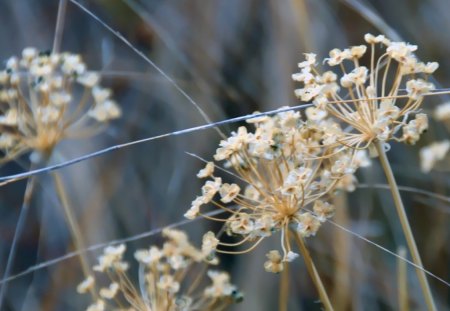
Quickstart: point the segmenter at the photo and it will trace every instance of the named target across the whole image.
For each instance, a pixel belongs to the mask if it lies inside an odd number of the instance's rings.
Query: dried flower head
[[[283,258],[280,253],[276,250],[272,250],[265,256],[269,259],[264,263],[264,267],[267,272],[278,273],[282,271],[283,271],[284,267],[283,262]]]
[[[437,162],[444,159],[446,155],[450,149],[450,140],[445,140],[440,142],[435,142],[428,146],[422,148],[420,151],[421,170],[424,172],[430,172]]]
[[[191,219],[200,216],[224,223],[227,234],[241,238],[239,242],[232,244],[215,241],[217,252],[232,253],[243,253],[251,250],[265,238],[280,231],[282,252],[281,262],[291,261],[297,257],[291,249],[289,231],[292,230],[304,237],[314,236],[322,222],[333,215],[334,207],[326,201],[331,193],[342,186],[341,180],[346,179],[353,183],[355,179],[353,175],[357,168],[368,164],[363,151],[348,150],[337,144],[333,144],[336,140],[335,136],[342,132],[340,126],[323,115],[319,116],[310,111],[306,113],[306,118],[302,119],[299,112],[289,111],[270,117],[268,116],[247,120],[255,126],[255,132],[249,132],[246,127],[241,127],[228,138],[222,141],[213,158],[217,161],[223,161],[244,184],[244,188],[234,183],[223,183],[222,178],[215,176],[209,161],[208,179],[202,188],[202,194],[195,199],[184,216]],[[229,213],[229,217],[222,219],[210,217],[201,212],[202,207],[210,203]],[[223,248],[239,246],[248,243],[254,243],[246,251],[230,251]],[[277,265],[266,267],[267,271],[279,272],[281,268]],[[203,177],[206,169],[202,169],[198,176]]]
[[[217,260],[214,256],[214,249],[218,241],[211,232],[205,234],[201,251],[190,243],[186,234],[180,230],[164,229],[163,234],[167,240],[161,247],[152,246],[148,249],[136,250],[135,257],[140,266],[139,273],[140,286],[135,286],[127,274],[128,263],[122,261],[126,246],[109,247],[105,248],[104,254],[100,256],[98,265],[94,266],[94,270],[106,275],[112,282],[100,289],[98,293],[100,298],[87,308],[87,310],[136,310],[141,311],[156,310],[182,311],[197,310],[222,310],[227,306],[242,299],[242,295],[238,292],[236,286],[230,283],[230,277],[226,272],[205,269],[208,265],[216,264]],[[84,293],[91,288],[96,280],[91,276],[78,286],[78,292]]]
[[[413,144],[419,139],[421,133],[427,129],[427,122],[426,115],[418,113],[425,95],[434,89],[434,85],[426,80],[439,67],[436,62],[423,63],[418,60],[414,53],[418,47],[404,42],[392,42],[382,35],[376,36],[368,34],[364,37],[368,45],[355,46],[343,50],[333,49],[330,53],[330,57],[323,61],[332,67],[338,67],[340,72],[330,71],[319,73],[314,54],[306,54],[306,61],[299,63],[300,71],[292,76],[293,80],[300,82],[304,85],[295,91],[297,97],[303,101],[312,101],[318,111],[314,111],[315,115],[330,115],[350,126],[349,130],[336,133],[336,143],[355,148],[365,148],[375,141],[386,142],[390,140],[400,141]],[[368,52],[368,67],[361,65],[361,58]],[[382,46],[382,50],[378,55],[376,45]],[[407,92],[402,94],[403,89]]]
[[[53,149],[61,140],[65,139],[81,137],[98,132],[103,124],[122,115],[120,109],[111,98],[111,90],[103,88],[99,85],[100,78],[97,73],[89,71],[79,55],[68,53],[55,53],[41,52],[32,47],[23,49],[21,58],[13,57],[7,60],[5,69],[0,72],[0,149],[5,155],[2,161],[8,161],[26,152],[33,151],[36,159],[50,154]]]

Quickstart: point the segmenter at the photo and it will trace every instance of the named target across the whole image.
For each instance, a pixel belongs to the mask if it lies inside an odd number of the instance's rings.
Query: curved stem
[[[319,296],[324,307],[328,311],[332,311],[334,310],[331,303],[327,293],[312,259],[306,246],[304,243],[303,238],[296,232],[294,235],[297,244],[302,255],[309,274],[319,294]]]
[[[382,166],[389,185],[390,187],[393,199],[405,237],[410,252],[414,263],[418,266],[423,268],[423,265],[420,256],[405,210],[398,187],[384,149],[381,142],[377,141],[374,143],[378,153],[380,160]],[[416,271],[423,294],[427,305],[427,309],[431,311],[437,310],[431,292],[425,273],[422,269],[416,268]]]

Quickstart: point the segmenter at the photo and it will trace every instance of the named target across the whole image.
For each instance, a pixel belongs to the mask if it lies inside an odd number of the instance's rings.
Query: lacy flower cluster
[[[255,132],[250,132],[242,126],[227,139],[222,141],[214,156],[215,162],[223,161],[229,172],[241,181],[242,187],[235,183],[226,183],[214,173],[217,166],[214,162],[210,162],[198,173],[197,177],[207,179],[202,189],[202,194],[195,199],[184,217],[191,219],[200,216],[213,220],[223,222],[227,233],[238,238],[239,242],[231,244],[219,242],[217,252],[230,253],[242,253],[250,251],[265,238],[280,231],[282,255],[274,256],[273,251],[269,259],[281,263],[276,267],[266,264],[266,270],[273,272],[281,272],[284,262],[293,260],[297,255],[291,248],[289,235],[291,230],[302,237],[307,237],[315,235],[321,224],[334,213],[334,207],[328,200],[331,193],[336,189],[353,190],[355,181],[354,173],[358,167],[370,164],[364,152],[342,147],[336,144],[336,139],[341,136],[343,131],[337,123],[325,117],[324,113],[315,108],[307,110],[306,119],[302,120],[300,113],[291,111],[280,113],[274,116],[256,117],[247,121],[255,126]],[[202,211],[208,203],[227,213],[227,218],[213,218]],[[250,243],[250,247],[242,251],[229,251],[224,249],[243,245]]]
[[[340,144],[356,148],[362,148],[369,147],[373,141],[385,142],[392,140],[415,144],[428,125],[427,116],[418,111],[425,95],[434,89],[434,85],[426,80],[438,67],[438,63],[434,62],[422,63],[414,54],[418,46],[402,42],[393,42],[381,35],[377,36],[366,34],[364,38],[367,45],[354,46],[343,50],[333,49],[324,61],[332,70],[321,73],[318,68],[315,54],[305,54],[307,59],[299,64],[300,72],[293,75],[293,80],[300,82],[304,85],[295,91],[298,98],[306,102],[312,101],[317,109],[321,113],[330,115],[350,126],[351,130],[347,130],[336,140]],[[363,60],[369,65],[364,66],[359,63]]]
[[[12,57],[7,60],[5,69],[0,72],[0,149],[5,155],[2,161],[7,161],[29,151],[36,151],[33,155],[37,158],[49,155],[54,147],[62,140],[68,138],[78,138],[95,133],[101,129],[101,125],[120,116],[121,112],[118,106],[111,98],[111,90],[99,86],[100,76],[96,73],[88,71],[80,56],[75,54],[67,53],[50,53],[40,52],[34,48],[24,48],[21,58]]]
[[[236,286],[230,283],[230,276],[225,272],[212,269],[208,270],[209,265],[217,264],[217,260],[214,256],[214,249],[218,242],[211,231],[204,235],[201,251],[190,243],[186,234],[180,230],[164,229],[163,234],[167,240],[161,247],[152,246],[148,249],[138,250],[134,255],[139,264],[139,286],[135,286],[127,273],[129,264],[123,260],[126,245],[112,246],[106,248],[103,255],[98,258],[98,264],[92,268],[99,273],[99,277],[90,276],[78,286],[77,291],[81,293],[94,292],[95,302],[86,309],[90,311],[117,310],[155,311],[166,310],[170,311],[209,310],[223,310],[232,303],[242,300],[242,294],[238,292]],[[108,285],[97,290],[97,286],[105,277],[111,281]]]

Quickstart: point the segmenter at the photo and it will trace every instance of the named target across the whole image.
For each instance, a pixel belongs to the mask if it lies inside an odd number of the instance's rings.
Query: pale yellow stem
[[[408,299],[408,295],[407,274],[407,265],[405,261],[399,258],[405,258],[407,254],[405,247],[401,246],[403,247],[399,247],[398,252],[399,257],[397,261],[397,269],[398,295],[399,311],[409,311]]]
[[[333,278],[333,291],[330,296],[336,310],[348,310],[350,306],[352,288],[350,280],[351,271],[350,236],[343,231],[336,227],[335,232],[333,232],[333,249],[335,261],[334,275]],[[343,191],[341,194],[333,198],[333,203],[336,207],[335,222],[347,227],[350,221],[349,216],[347,194]]]
[[[306,246],[301,236],[299,236],[299,233],[295,232],[294,236],[300,251],[302,255],[309,274],[319,294],[320,299],[324,306],[325,310],[330,311],[334,310],[331,303],[327,293],[312,259]]]
[[[396,182],[389,162],[386,155],[385,151],[381,142],[378,141],[373,143],[375,144],[380,160],[382,166],[388,182],[399,218],[406,240],[410,252],[413,260],[414,264],[421,268],[416,268],[416,272],[419,280],[428,310],[432,311],[437,310],[433,298],[426,276],[418,249],[408,220],[398,187]]]
[[[83,238],[81,232],[80,228],[70,207],[68,197],[66,193],[64,185],[62,180],[59,174],[55,172],[56,173],[52,173],[54,180],[57,193],[64,211],[64,214],[70,230],[76,250],[81,250],[85,249],[85,243]],[[79,257],[83,273],[86,278],[92,274],[88,261],[85,254],[81,253]],[[90,291],[93,298],[96,300],[97,296],[94,286]]]
[[[281,273],[281,277],[279,291],[279,311],[287,311],[288,309],[289,279],[289,264],[287,261],[284,265],[283,270]]]

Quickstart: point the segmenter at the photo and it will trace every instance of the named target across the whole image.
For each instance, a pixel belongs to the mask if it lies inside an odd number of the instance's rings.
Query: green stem
[[[428,310],[433,311],[437,310],[433,298],[426,276],[420,256],[405,210],[398,187],[396,182],[389,162],[386,155],[385,151],[381,142],[374,142],[376,148],[386,177],[391,190],[392,196],[406,240],[410,252],[414,263],[417,266],[416,271],[419,281],[426,303]]]
[[[294,236],[297,244],[302,255],[309,274],[319,294],[319,296],[324,306],[326,311],[332,311],[334,310],[331,303],[327,293],[312,259],[306,246],[302,238],[299,233],[295,233]]]

